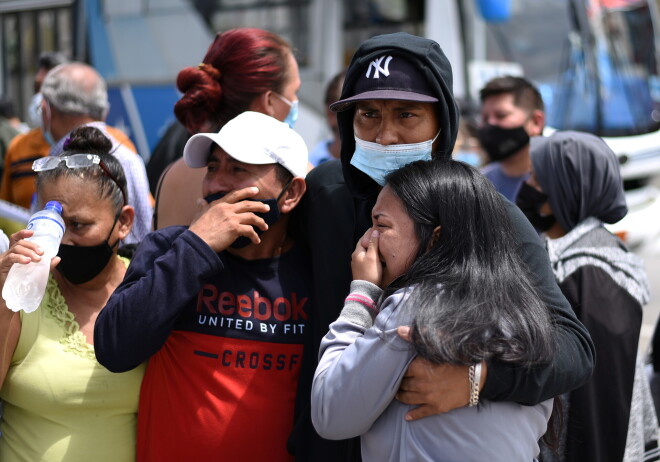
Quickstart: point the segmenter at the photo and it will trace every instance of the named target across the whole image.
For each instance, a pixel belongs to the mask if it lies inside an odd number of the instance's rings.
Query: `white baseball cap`
[[[270,116],[257,112],[245,111],[225,124],[218,133],[200,133],[193,136],[186,143],[183,156],[185,163],[192,168],[199,168],[206,167],[213,142],[221,147],[228,155],[237,160],[248,164],[259,165],[279,163],[295,176],[305,178],[308,164],[308,150],[303,138],[286,124]]]

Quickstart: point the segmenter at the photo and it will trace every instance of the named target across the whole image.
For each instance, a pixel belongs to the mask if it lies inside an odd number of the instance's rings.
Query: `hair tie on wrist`
[[[206,73],[210,76],[216,80],[219,80],[221,76],[221,71],[217,69],[211,64],[202,62],[196,67],[200,70]]]

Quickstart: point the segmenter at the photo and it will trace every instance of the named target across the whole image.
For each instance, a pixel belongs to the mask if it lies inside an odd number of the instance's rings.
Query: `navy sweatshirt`
[[[311,313],[309,263],[304,252],[297,246],[277,258],[247,261],[225,252],[217,254],[197,236],[183,227],[169,227],[150,234],[139,246],[124,279],[98,317],[95,327],[95,350],[100,363],[115,372],[128,370],[149,360],[141,391],[138,424],[138,460],[212,460],[220,453],[228,460],[292,460],[285,447],[294,422],[294,405],[304,345]]]

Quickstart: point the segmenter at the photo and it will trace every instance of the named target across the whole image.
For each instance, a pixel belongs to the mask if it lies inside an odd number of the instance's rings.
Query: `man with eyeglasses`
[[[110,153],[119,161],[126,175],[128,202],[135,210],[135,219],[133,227],[123,244],[137,244],[150,232],[153,209],[145,167],[142,158],[114,136],[104,122],[109,106],[106,84],[102,77],[91,67],[82,63],[74,62],[57,66],[46,75],[41,88],[43,98],[41,105],[44,138],[51,144],[50,155],[58,155],[63,152],[69,133],[80,126],[93,126],[102,131],[114,143]]]

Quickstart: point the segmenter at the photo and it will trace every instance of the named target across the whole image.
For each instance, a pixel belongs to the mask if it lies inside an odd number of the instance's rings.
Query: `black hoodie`
[[[293,232],[299,240],[307,242],[312,260],[314,288],[313,343],[308,346],[299,385],[299,409],[306,418],[300,419],[289,443],[298,461],[344,461],[359,460],[359,440],[333,441],[322,440],[313,430],[308,414],[303,408],[309,406],[311,382],[316,365],[319,345],[329,326],[338,317],[351,282],[351,255],[358,240],[371,225],[371,213],[378,191],[378,184],[349,164],[355,148],[353,125],[353,109],[338,113],[339,130],[342,141],[341,161],[328,161],[307,174],[307,191],[292,220]],[[488,364],[487,380],[481,395],[482,399],[515,401],[524,404],[535,404],[580,386],[590,377],[595,361],[593,344],[587,331],[578,320],[556,284],[545,249],[533,228],[515,205],[507,202],[510,219],[521,246],[521,256],[537,278],[542,298],[549,308],[558,331],[556,359],[552,365],[526,370],[494,361]],[[357,51],[347,71],[341,99],[352,96],[357,77],[375,57],[388,53],[403,55],[421,69],[437,92],[441,130],[441,144],[434,156],[449,156],[453,148],[458,127],[458,111],[452,92],[452,76],[450,64],[437,43],[431,40],[402,33],[374,37],[364,42]]]
[[[377,36],[366,41],[358,48],[347,70],[341,96],[341,100],[354,95],[354,86],[360,76],[374,59],[386,53],[402,56],[415,65],[437,95],[438,119],[440,123],[440,135],[435,157],[446,157],[451,155],[457,135],[459,122],[459,110],[453,96],[453,80],[451,66],[437,42],[405,33],[397,33]],[[367,176],[350,164],[355,148],[353,125],[354,107],[337,114],[339,133],[342,141],[341,158],[344,176],[348,185],[355,195],[370,198],[377,196],[379,190],[378,185]]]

